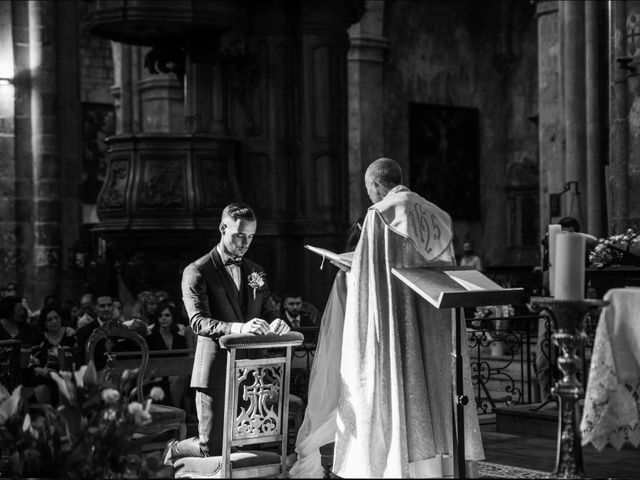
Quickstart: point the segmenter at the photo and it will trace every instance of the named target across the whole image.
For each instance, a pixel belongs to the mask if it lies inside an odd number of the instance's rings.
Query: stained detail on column
[[[144,166],[143,175],[143,180],[140,192],[140,202],[141,206],[152,207],[185,207],[186,203],[185,199],[186,197],[183,167],[185,163],[182,158],[166,159],[149,159],[143,157]]]
[[[99,199],[99,209],[116,209],[123,208],[125,204],[125,194],[127,179],[129,172],[129,163],[128,159],[113,159],[110,166],[108,179]]]

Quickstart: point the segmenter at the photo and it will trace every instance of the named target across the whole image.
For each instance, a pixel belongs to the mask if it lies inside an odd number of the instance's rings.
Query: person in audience
[[[39,318],[40,328],[43,333],[43,340],[32,348],[29,366],[33,373],[33,385],[43,384],[49,387],[52,396],[56,398],[56,389],[50,377],[52,371],[59,372],[62,367],[70,371],[72,367],[71,363],[75,357],[76,347],[76,339],[75,332],[72,328],[64,326],[62,320],[64,313],[61,307],[54,305],[47,305],[41,310]]]
[[[92,293],[86,293],[81,296],[80,303],[81,314],[78,320],[77,325],[78,331],[86,325],[90,324],[96,320],[96,299]]]
[[[112,298],[113,304],[113,318],[119,323],[123,323],[127,320],[126,319],[124,315],[123,304],[122,300],[116,297]]]
[[[134,324],[136,320],[143,322],[147,328],[147,333],[150,333],[155,328],[157,321],[157,313],[158,301],[156,295],[151,291],[143,291],[138,294],[136,302],[132,310],[130,322]]]
[[[73,300],[66,300],[63,307],[65,314],[63,318],[63,325],[73,328],[76,331],[78,327],[78,320],[82,314],[79,303]]]
[[[166,301],[159,309],[158,325],[146,338],[150,350],[178,350],[187,348],[187,342],[185,336],[181,334],[177,324],[178,313],[175,307]],[[180,407],[185,393],[185,376],[171,376],[173,377],[163,378],[163,388],[167,391],[167,385],[170,393],[170,401],[173,406]]]
[[[275,293],[275,292],[270,295],[271,301],[272,301],[274,306],[277,310],[281,312],[282,310],[282,297]]]
[[[40,342],[38,334],[30,325],[27,320],[28,314],[21,297],[11,295],[0,299],[0,340],[20,340],[24,347],[30,347]]]
[[[77,343],[76,358],[77,366],[85,364],[85,354],[87,341],[95,329],[107,322],[113,319],[113,306],[112,297],[108,295],[101,295],[97,297],[97,302],[95,310],[97,318],[77,330]],[[96,369],[101,370],[106,364],[105,354],[113,348],[113,345],[106,346],[104,341],[100,341],[96,346],[94,357]]]
[[[471,242],[465,242],[463,245],[463,255],[460,262],[460,266],[469,266],[478,271],[482,271],[483,267],[482,262],[479,256],[474,253],[473,246]]]
[[[301,327],[310,327],[315,326],[317,319],[317,309],[313,308],[304,308],[304,303],[301,296],[296,292],[286,292],[283,298],[281,314],[281,318],[287,322],[291,328],[297,329]]]
[[[183,299],[191,327],[198,336],[190,386],[196,389],[195,400],[198,419],[198,436],[167,444],[164,459],[165,465],[173,465],[174,461],[183,457],[206,457],[220,454],[222,447],[224,416],[224,400],[227,352],[219,346],[219,337],[232,333],[247,333],[261,335],[270,333],[281,334],[288,332],[289,327],[284,320],[278,318],[278,312],[271,301],[268,285],[264,278],[264,268],[244,258],[253,240],[257,227],[257,220],[254,212],[247,204],[233,203],[226,206],[222,213],[219,226],[221,237],[219,242],[210,252],[188,265],[183,271],[182,284]],[[262,276],[262,285],[253,287],[255,295],[249,293],[251,286],[248,279],[252,273]]]

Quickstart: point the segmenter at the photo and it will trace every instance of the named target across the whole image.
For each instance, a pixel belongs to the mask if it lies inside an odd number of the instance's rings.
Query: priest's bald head
[[[392,188],[402,183],[402,171],[400,165],[395,161],[389,158],[379,158],[370,164],[365,173],[365,184],[367,192],[373,204],[382,200]]]

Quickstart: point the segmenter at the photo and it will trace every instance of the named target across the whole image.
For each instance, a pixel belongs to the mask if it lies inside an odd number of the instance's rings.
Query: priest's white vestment
[[[360,240],[356,248],[348,281],[340,367],[340,386],[337,410],[334,465],[333,470],[339,477],[408,477],[413,473],[410,465],[442,455],[454,455],[453,439],[454,357],[451,310],[436,310],[391,273],[393,267],[416,267],[455,264],[450,215],[402,185],[391,190],[384,199],[370,208],[365,219]],[[471,401],[464,409],[466,460],[482,460],[484,456],[469,367],[466,331],[462,331],[465,393]]]

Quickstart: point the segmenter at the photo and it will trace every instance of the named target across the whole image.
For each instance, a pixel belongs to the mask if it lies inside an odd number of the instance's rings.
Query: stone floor
[[[537,436],[508,434],[497,432],[495,423],[486,423],[481,426],[486,462],[525,469],[530,469],[545,472],[552,472],[555,466],[556,454],[556,439]],[[583,447],[584,470],[586,478],[611,478],[640,479],[640,449],[635,449],[630,446],[623,448],[619,451],[609,447],[600,452],[591,446]],[[527,476],[518,476],[515,469],[511,478],[535,478]],[[505,478],[497,474],[495,478]]]

